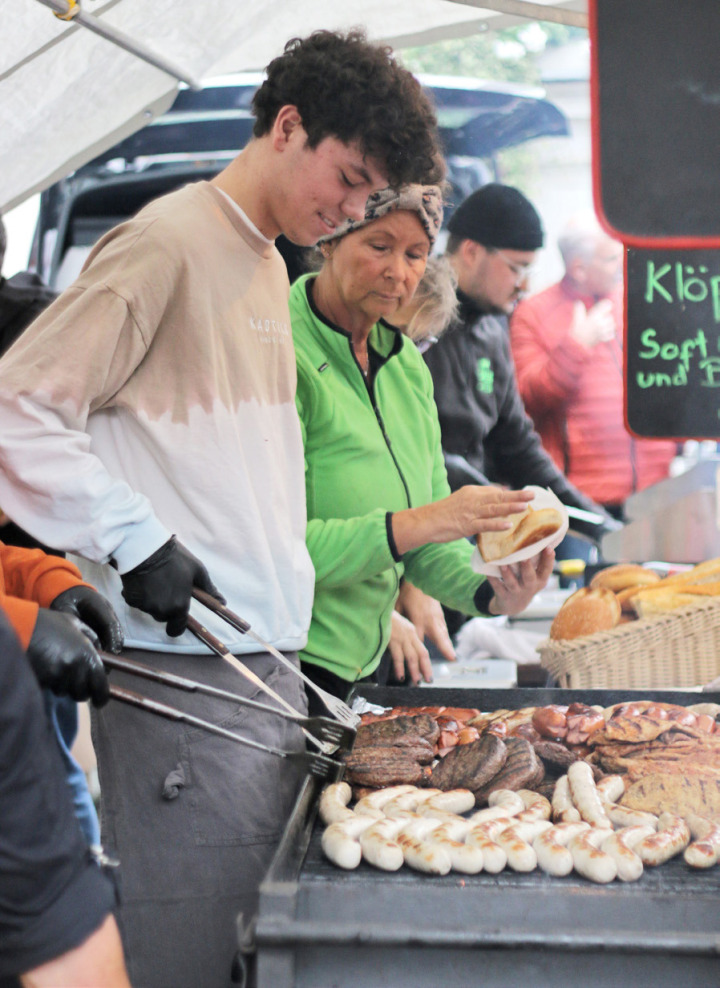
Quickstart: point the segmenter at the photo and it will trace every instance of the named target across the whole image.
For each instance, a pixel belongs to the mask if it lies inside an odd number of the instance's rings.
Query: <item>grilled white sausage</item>
[[[481,848],[461,842],[469,826],[451,822],[441,824],[430,832],[426,839],[431,843],[438,843],[447,851],[450,857],[453,870],[466,874],[477,874],[483,869],[483,854]]]
[[[495,840],[496,836],[511,823],[510,817],[497,819],[473,824],[464,837],[466,846],[473,846],[479,848],[483,854],[483,867],[486,872],[494,874],[501,872],[507,864],[507,856],[505,851]]]
[[[602,884],[610,882],[617,876],[617,866],[614,858],[600,849],[600,845],[613,833],[611,829],[597,829],[591,828],[573,837],[569,842],[568,847],[572,854],[574,867],[579,874],[591,881]]]
[[[404,824],[403,820],[387,818],[374,822],[374,823],[359,835],[359,843],[362,850],[363,859],[379,869],[386,871],[397,871],[402,865],[405,859],[401,848],[394,838]]]
[[[353,818],[331,824],[324,830],[321,840],[321,847],[328,859],[339,867],[349,870],[356,868],[359,864],[362,856],[362,851],[358,840],[359,834],[373,823],[373,817],[353,814]]]
[[[588,829],[590,825],[583,821],[578,822],[561,822],[549,828],[534,838],[533,845],[537,858],[538,866],[547,873],[556,877],[562,877],[567,875],[573,870],[573,859],[572,854],[566,845],[574,837]]]
[[[537,865],[537,855],[531,843],[537,835],[553,825],[548,821],[518,822],[514,822],[496,836],[496,841],[506,853],[508,866],[517,872],[531,872]]]
[[[596,787],[601,799],[605,802],[610,803],[616,803],[619,798],[623,795],[625,788],[625,784],[621,775],[610,775],[602,778],[596,783]]]
[[[711,820],[688,812],[684,818],[689,827],[693,840],[684,851],[684,858],[687,864],[695,868],[703,868],[712,867],[720,858],[720,825]]]
[[[413,792],[419,788],[408,784],[402,784],[381,789],[368,794],[360,799],[354,807],[356,813],[364,814],[369,809],[380,809],[391,800],[405,793]]]
[[[605,838],[600,848],[615,860],[617,868],[617,877],[622,881],[637,881],[643,873],[643,863],[640,857],[633,849],[635,844],[654,833],[654,826],[628,826]]]
[[[319,814],[322,821],[326,825],[352,817],[353,812],[347,807],[352,797],[352,790],[349,784],[343,781],[326,786],[320,795],[319,804]]]
[[[442,793],[441,789],[432,789],[424,790],[416,787],[413,791],[397,795],[387,802],[383,804],[382,809],[386,815],[392,816],[392,811],[396,809],[416,811],[420,805],[422,805],[434,796]]]
[[[551,816],[551,804],[549,800],[541,794],[531,790],[518,790],[517,793],[522,799],[525,808],[516,815],[515,819],[521,821],[544,820],[549,820]]]
[[[689,827],[681,817],[668,813],[662,813],[658,819],[658,831],[640,841],[634,848],[645,865],[656,866],[661,864],[683,851],[690,842],[691,837]]]
[[[613,825],[618,827],[647,826],[653,830],[657,830],[658,820],[657,815],[644,811],[632,809],[615,803],[606,803],[604,808],[610,821]]]
[[[570,793],[573,803],[579,811],[582,818],[592,826],[607,829],[612,829],[595,784],[591,767],[587,762],[580,760],[569,766],[567,775]]]
[[[443,792],[433,796],[426,801],[425,806],[431,809],[460,814],[472,809],[475,805],[475,796],[469,789],[456,789]]]
[[[580,812],[574,805],[571,799],[567,775],[563,775],[556,781],[551,802],[552,814],[553,821],[558,822],[577,822],[581,820]]]
[[[421,818],[425,818],[430,820],[434,820],[436,825],[443,822],[456,822],[461,821],[464,823],[472,822],[458,814],[439,809],[434,808],[427,802],[418,806],[417,810],[415,815]]]
[[[522,811],[525,807],[524,802],[517,792],[507,789],[499,789],[490,794],[488,798],[488,807],[499,807],[505,810],[507,816],[513,816]]]
[[[405,862],[412,868],[426,873],[443,875],[448,873],[452,866],[451,858],[446,849],[439,844],[433,844],[424,839],[433,825],[432,817],[417,821],[410,821],[401,828],[395,839],[402,849]]]

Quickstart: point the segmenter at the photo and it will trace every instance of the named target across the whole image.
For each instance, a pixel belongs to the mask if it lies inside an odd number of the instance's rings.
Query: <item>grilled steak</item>
[[[503,740],[507,751],[507,758],[503,766],[497,774],[486,784],[474,791],[478,805],[483,805],[491,793],[499,789],[507,789],[516,790],[524,788],[530,788],[542,781],[544,770],[542,763],[531,745],[526,739],[517,737],[510,737]]]
[[[345,775],[346,781],[352,785],[377,788],[399,784],[423,785],[426,773],[417,756],[422,757],[426,764],[432,759],[432,748],[427,741],[422,741],[424,747],[419,749],[404,747],[368,747],[354,748],[347,758]]]
[[[547,771],[556,775],[563,775],[572,763],[579,758],[576,754],[561,743],[540,738],[537,742],[532,742],[535,752],[543,763]]]
[[[674,774],[687,777],[694,776],[720,779],[720,736],[715,734],[701,738],[677,736],[667,744],[664,739],[674,737],[674,732],[668,731],[661,738],[650,742],[634,744],[608,744],[596,746],[595,755],[604,772],[627,774],[631,781],[654,773]]]
[[[507,758],[507,750],[504,743],[500,738],[488,734],[477,740],[454,748],[437,763],[432,772],[429,785],[444,790],[463,788],[474,790],[488,783],[502,768]]]
[[[419,739],[426,741],[433,745],[439,736],[440,728],[434,718],[428,714],[421,714],[414,716],[399,716],[391,719],[381,720],[368,724],[362,724],[358,729],[353,748],[366,747],[392,747],[412,745]]]

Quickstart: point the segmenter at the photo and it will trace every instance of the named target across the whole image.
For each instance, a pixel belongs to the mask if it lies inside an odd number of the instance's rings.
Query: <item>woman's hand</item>
[[[552,571],[555,556],[554,549],[545,548],[538,555],[511,566],[500,566],[501,578],[487,577],[494,591],[494,596],[490,601],[488,610],[491,615],[517,615],[527,607],[534,596],[545,586]]]
[[[434,643],[443,657],[448,661],[455,661],[456,657],[452,642],[448,632],[442,606],[439,602],[405,580],[402,584],[398,598],[395,606],[397,611],[413,623],[420,642],[424,642],[426,638]]]
[[[494,486],[475,486],[467,485],[443,499],[421,507],[403,510],[393,514],[392,521],[393,535],[397,551],[401,554],[429,543],[444,543],[467,537],[475,536],[481,532],[509,530],[513,526],[507,519],[509,515],[521,513],[535,496],[533,492],[507,490]]]
[[[406,671],[413,685],[417,685],[423,678],[428,683],[432,682],[432,667],[428,651],[419,637],[412,622],[403,616],[394,609],[392,615],[391,636],[388,645],[392,660],[395,677],[402,682],[406,677]]]

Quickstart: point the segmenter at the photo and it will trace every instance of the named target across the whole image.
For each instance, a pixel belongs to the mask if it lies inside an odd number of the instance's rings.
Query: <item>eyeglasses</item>
[[[489,253],[499,256],[516,277],[516,283],[519,284],[526,280],[533,272],[536,268],[535,263],[523,263],[514,261],[505,254],[502,250],[495,248],[488,248]]]

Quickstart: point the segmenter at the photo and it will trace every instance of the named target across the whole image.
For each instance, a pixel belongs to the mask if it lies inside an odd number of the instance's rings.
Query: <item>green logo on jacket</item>
[[[490,358],[483,357],[478,360],[476,368],[477,389],[482,393],[488,394],[492,394],[494,389],[494,374]]]

